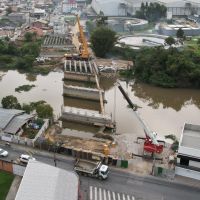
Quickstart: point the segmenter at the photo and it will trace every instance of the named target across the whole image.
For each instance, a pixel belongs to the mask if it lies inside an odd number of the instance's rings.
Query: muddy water
[[[197,124],[200,124],[200,90],[186,89],[164,89],[150,86],[143,84],[135,84],[132,82],[127,83],[121,80],[121,84],[134,103],[141,107],[137,111],[150,129],[156,131],[162,139],[167,134],[176,134],[178,138],[185,122]],[[62,94],[63,92],[63,81],[62,83],[63,74],[58,72],[52,72],[46,76],[37,75],[39,76],[20,74],[16,71],[8,71],[0,80],[0,102],[3,97],[11,94],[17,97],[20,103],[27,103],[33,101],[44,100],[52,106],[56,115],[60,116],[61,105],[72,106],[83,108],[98,110],[99,108],[99,103],[94,102],[78,100],[67,98],[63,98]],[[102,88],[106,91],[105,95],[108,103],[105,104],[106,112],[112,115],[113,120],[117,121],[117,133],[129,133],[137,135],[144,135],[142,128],[132,110],[127,107],[127,103],[116,86],[113,85],[115,81],[109,78],[101,81]],[[33,84],[37,85],[28,92],[20,92],[22,93],[15,92],[15,88],[25,84]],[[64,127],[71,129],[78,127],[79,130],[85,131],[87,127],[79,125],[66,123],[65,122]],[[96,132],[96,129],[90,129],[87,131]]]
[[[169,134],[174,134],[179,138],[182,129],[185,122],[189,123],[200,124],[200,90],[186,89],[165,89],[151,86],[144,84],[137,84],[131,83],[121,82],[121,84],[133,102],[134,103],[141,107],[137,111],[142,119],[143,119],[150,129],[157,132],[160,138],[164,138],[164,135]],[[116,109],[117,132],[129,133],[132,132],[133,134],[140,135],[144,133],[139,123],[132,110],[127,107],[127,103],[121,94],[117,87],[107,90],[106,97],[109,103],[106,106],[106,111],[111,112]],[[112,100],[115,95],[116,91],[116,106],[113,105]]]
[[[62,84],[63,73],[56,72],[52,72],[47,75],[48,76],[36,75],[38,76],[31,75],[21,74],[16,71],[12,70],[10,70],[4,75],[0,81],[0,103],[2,99],[2,98],[8,95],[12,95],[16,96],[18,100],[21,104],[24,103],[28,103],[34,101],[44,100],[51,105],[54,109],[56,115],[58,115],[61,111],[61,106],[63,103],[62,95],[63,91]],[[32,88],[30,91],[26,92],[15,92],[15,88],[25,84],[33,84],[37,87]]]

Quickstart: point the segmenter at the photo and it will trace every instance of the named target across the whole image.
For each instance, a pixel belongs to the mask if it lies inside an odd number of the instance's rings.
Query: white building
[[[62,12],[65,13],[75,13],[73,12],[77,10],[77,5],[76,0],[63,0],[62,5]]]
[[[127,11],[129,14],[134,15],[138,9],[139,10],[140,10],[141,4],[142,2],[146,4],[146,2],[148,3],[152,3],[156,2],[166,6],[167,8],[167,12],[172,13],[173,16],[182,16],[196,14],[200,15],[200,0],[124,0],[128,8]]]
[[[200,125],[186,124],[185,125],[180,139],[177,160],[177,164],[175,170],[176,175],[178,175],[200,180]]]
[[[105,16],[125,16],[127,12],[126,11],[126,5],[124,0],[93,0],[91,6],[92,4],[92,7],[97,14],[101,13],[102,11]]]
[[[16,196],[15,200],[78,200],[79,188],[79,179],[77,175],[73,172],[68,171],[55,167],[36,161],[29,161],[24,174]]]

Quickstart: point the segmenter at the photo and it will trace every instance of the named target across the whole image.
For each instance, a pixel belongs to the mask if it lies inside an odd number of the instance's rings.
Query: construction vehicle
[[[79,54],[65,54],[65,58],[69,60],[71,59],[80,60],[89,60],[90,58],[90,54],[88,49],[88,45],[84,34],[82,26],[81,27],[79,17],[80,16],[76,15],[78,27],[79,33],[79,40],[80,44],[79,49]]]
[[[119,82],[117,84],[119,89],[124,97],[127,101],[129,105],[133,110],[135,115],[140,122],[144,130],[146,136],[147,137],[143,139],[146,141],[144,143],[144,151],[147,152],[154,154],[152,153],[157,153],[159,154],[163,152],[163,147],[165,147],[161,144],[159,144],[159,142],[156,137],[157,137],[157,135],[156,133],[151,131],[144,122],[141,118],[136,110],[137,110],[137,106],[134,104],[132,102],[128,96]]]
[[[102,162],[100,161],[93,161],[81,159],[78,159],[75,164],[74,170],[80,175],[82,175],[97,178],[101,180],[104,180],[108,178],[108,176],[109,170],[107,165],[102,164]]]

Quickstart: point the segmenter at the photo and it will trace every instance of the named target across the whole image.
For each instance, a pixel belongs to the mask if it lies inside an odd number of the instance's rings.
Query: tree
[[[152,3],[148,4],[147,2],[145,5],[142,1],[140,10],[136,11],[136,15],[135,16],[139,18],[145,19],[151,22],[155,22],[159,20],[161,19],[159,18],[166,17],[167,9],[164,5],[160,5],[159,3]]]
[[[53,108],[48,104],[40,104],[36,107],[36,111],[37,113],[39,118],[52,118],[53,116]]]
[[[33,109],[30,104],[25,104],[25,102],[22,106],[22,111],[23,109],[26,113],[30,114],[33,110]]]
[[[175,39],[172,37],[170,36],[165,39],[165,43],[170,46],[170,47],[176,43]]]
[[[96,23],[97,27],[104,26],[108,25],[107,24],[107,22],[106,22],[108,19],[108,17],[103,15],[105,14],[101,11],[100,12],[98,16],[97,15]]]
[[[115,43],[117,38],[116,37],[116,33],[113,31],[105,27],[99,27],[94,30],[91,36],[91,39],[90,39],[93,51],[94,51],[96,56],[101,57],[105,57],[106,53],[107,53],[114,47],[114,43]]]
[[[180,39],[184,39],[184,31],[180,28],[177,30],[176,37]]]
[[[19,103],[18,102],[17,98],[15,96],[11,95],[9,96],[7,96],[2,99],[1,103],[3,107],[3,108],[10,109],[21,109],[21,107]]]
[[[10,7],[9,6],[6,10],[6,15],[8,15],[8,14],[12,13],[12,8]]]
[[[197,41],[198,46],[200,47],[200,37]]]
[[[25,41],[27,42],[31,42],[33,39],[33,33],[29,32],[26,32],[24,36]]]

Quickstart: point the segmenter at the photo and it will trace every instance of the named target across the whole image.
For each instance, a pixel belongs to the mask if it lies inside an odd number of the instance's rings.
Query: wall
[[[26,168],[27,167],[16,164],[12,164],[13,168],[13,174],[20,176],[23,176]]]
[[[12,163],[7,161],[1,160],[0,161],[0,170],[6,171],[12,173],[13,172],[13,168]]]
[[[15,175],[23,176],[23,175],[25,171],[26,167],[12,162],[3,160],[0,160],[0,170],[1,170],[11,173]]]
[[[176,166],[175,169],[175,174],[178,175],[187,177],[195,179],[200,180],[200,172],[199,172],[192,170],[179,167]]]
[[[12,135],[1,132],[0,135],[1,140],[9,142],[11,142],[24,145],[33,146],[34,146],[35,141],[41,136],[48,127],[49,125],[49,121],[48,119],[44,119],[45,122],[44,123],[40,130],[38,132],[34,139],[24,138],[26,137],[21,137],[17,135]]]

